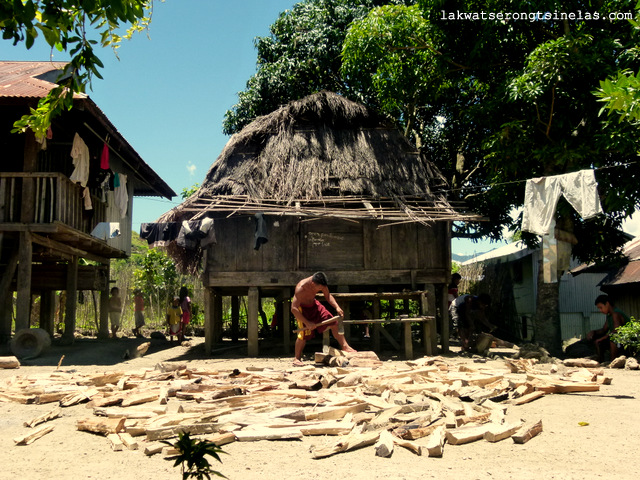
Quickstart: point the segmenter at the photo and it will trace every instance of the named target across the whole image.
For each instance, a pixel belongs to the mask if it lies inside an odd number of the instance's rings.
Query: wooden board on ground
[[[531,439],[541,433],[543,429],[542,420],[538,420],[540,421],[528,423],[524,425],[516,432],[511,437],[515,444],[522,444],[526,443]]]

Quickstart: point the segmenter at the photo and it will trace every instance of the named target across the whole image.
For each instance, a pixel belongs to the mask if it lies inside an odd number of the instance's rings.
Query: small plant
[[[636,320],[632,315],[629,322],[617,328],[614,333],[612,333],[610,337],[613,342],[621,344],[625,348],[632,352],[634,355],[640,353],[640,321]]]
[[[173,444],[167,441],[162,442],[179,450],[180,454],[172,457],[167,458],[167,460],[175,460],[174,467],[181,465],[183,480],[194,478],[198,480],[211,479],[211,475],[228,478],[219,472],[212,470],[209,462],[205,457],[209,455],[222,462],[218,453],[226,453],[214,443],[209,441],[191,438],[189,433],[180,433],[178,441]]]

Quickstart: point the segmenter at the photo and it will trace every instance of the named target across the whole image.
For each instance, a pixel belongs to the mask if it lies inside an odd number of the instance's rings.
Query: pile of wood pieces
[[[321,458],[373,444],[376,455],[390,456],[395,446],[405,447],[418,455],[442,456],[445,444],[458,445],[479,440],[494,442],[510,438],[517,443],[525,443],[543,430],[541,420],[506,422],[506,410],[551,394],[594,391],[611,381],[600,368],[562,367],[562,376],[556,367],[544,369],[533,360],[522,359],[475,363],[439,357],[428,357],[406,362],[380,362],[372,352],[351,353],[331,367],[332,359],[345,357],[341,352],[330,348],[318,356],[319,364],[282,371],[253,367],[231,370],[171,363],[158,364],[155,369],[87,375],[59,369],[47,376],[13,376],[0,384],[0,401],[12,401],[27,404],[57,404],[50,412],[24,423],[30,433],[15,439],[15,444],[27,444],[48,433],[69,406],[85,402],[92,413],[77,421],[77,430],[104,435],[114,450],[138,449],[149,455],[157,453],[171,455],[176,453],[160,441],[174,439],[181,431],[223,445],[234,441],[247,442],[262,440],[296,440],[308,436],[324,436],[312,449],[312,458]]]

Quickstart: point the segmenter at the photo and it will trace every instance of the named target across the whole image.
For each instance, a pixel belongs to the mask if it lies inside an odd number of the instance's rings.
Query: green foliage
[[[180,454],[166,459],[169,460],[175,460],[174,467],[181,466],[183,480],[194,478],[198,480],[206,479],[210,479],[212,475],[224,478],[228,478],[219,472],[212,470],[211,466],[206,456],[211,456],[218,461],[221,462],[219,454],[225,452],[213,442],[191,438],[189,433],[179,433],[179,440],[173,444],[167,441],[162,442],[179,450]]]
[[[248,80],[245,90],[238,93],[239,101],[224,115],[223,130],[226,135],[236,133],[258,116],[270,113],[285,103],[322,90],[328,90],[349,96],[350,87],[340,74],[342,44],[348,28],[353,20],[364,17],[375,6],[396,3],[406,3],[398,0],[307,0],[296,4],[292,9],[282,13],[271,27],[269,36],[256,38],[255,43],[258,53],[256,74]]]
[[[636,320],[632,315],[629,322],[617,328],[615,332],[610,335],[610,337],[613,342],[621,344],[624,348],[629,349],[636,356],[640,351],[640,321]]]
[[[0,2],[0,28],[3,40],[10,40],[15,45],[23,42],[27,50],[31,48],[38,36],[42,35],[49,46],[61,52],[68,52],[71,57],[70,63],[58,80],[59,87],[55,88],[39,102],[37,107],[14,124],[14,132],[23,132],[28,128],[43,137],[53,117],[73,106],[73,93],[83,93],[94,77],[101,78],[100,70],[105,66],[95,52],[96,47],[111,47],[115,53],[123,39],[128,39],[136,32],[145,30],[150,23],[153,0],[17,0]],[[125,34],[121,33],[123,28],[126,28]]]
[[[167,254],[158,249],[150,249],[142,259],[141,266],[133,271],[134,279],[134,287],[141,289],[145,298],[156,296],[164,301],[164,305],[168,305],[169,299],[176,295],[180,287],[178,275],[174,262]]]
[[[180,194],[182,199],[184,200],[191,196],[192,195],[199,189],[200,185],[201,184],[195,183],[194,185],[188,188],[187,187],[183,188]]]
[[[609,115],[616,113],[619,114],[619,121],[627,121],[637,126],[640,122],[640,72],[637,74],[627,70],[617,72],[617,76],[613,80],[608,78],[600,82],[600,87],[595,93],[600,102],[606,103],[599,112],[600,114],[608,110]]]

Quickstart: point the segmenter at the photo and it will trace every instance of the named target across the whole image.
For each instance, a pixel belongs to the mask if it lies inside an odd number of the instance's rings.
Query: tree
[[[146,29],[150,23],[153,4],[152,0],[17,0],[0,2],[0,29],[4,40],[13,41],[13,46],[23,42],[27,49],[31,48],[38,36],[42,35],[49,46],[60,51],[68,52],[71,58],[68,66],[58,81],[59,86],[51,90],[47,96],[41,100],[36,108],[16,122],[14,131],[26,131],[29,127],[37,135],[44,136],[52,118],[73,106],[73,94],[85,92],[87,86],[90,86],[94,77],[101,78],[100,70],[104,65],[95,52],[95,46],[112,47],[115,52],[123,39],[128,39],[135,33]]]
[[[517,232],[522,218],[511,219],[510,213],[523,204],[525,179],[596,168],[605,215],[585,221],[565,202],[559,203],[557,223],[575,237],[574,257],[588,261],[614,254],[624,241],[619,229],[623,219],[639,207],[637,155],[640,132],[629,124],[598,116],[600,107],[593,93],[602,77],[615,74],[621,69],[638,71],[637,34],[623,21],[609,20],[609,12],[629,12],[635,2],[622,0],[585,1],[537,1],[419,0],[417,9],[412,2],[387,2],[387,6],[372,7],[366,16],[354,16],[343,43],[340,81],[332,83],[322,79],[307,84],[314,89],[341,87],[338,92],[388,114],[449,179],[448,195],[453,199],[466,200],[477,212],[489,217],[488,223],[455,225],[453,235],[500,238],[504,225]],[[559,348],[558,284],[552,284],[540,298],[539,307],[551,306],[547,313],[541,308],[536,331],[552,350]],[[278,93],[292,80],[302,62],[283,50],[276,63],[290,66],[289,75],[280,81]],[[465,21],[457,18],[455,12],[509,13],[509,19]],[[292,84],[288,98],[277,94],[279,104],[306,94]],[[251,104],[255,113],[264,105],[271,109],[266,92]],[[270,71],[272,59],[261,57],[260,70]],[[532,247],[539,241],[534,235],[523,233],[522,238]],[[295,8],[287,17],[290,25],[297,25]],[[305,5],[323,6],[331,2],[308,1]],[[296,36],[298,49],[305,50],[304,39]],[[253,119],[246,109],[246,121]]]
[[[375,6],[393,3],[407,3],[400,0],[308,0],[297,4],[289,11],[283,12],[270,28],[270,36],[256,38],[257,60],[257,72],[247,82],[246,89],[238,94],[238,103],[226,112],[223,124],[224,134],[236,133],[257,117],[272,112],[281,105],[321,90],[329,90],[350,97],[350,87],[340,73],[342,43],[348,27],[354,19],[362,18]]]

